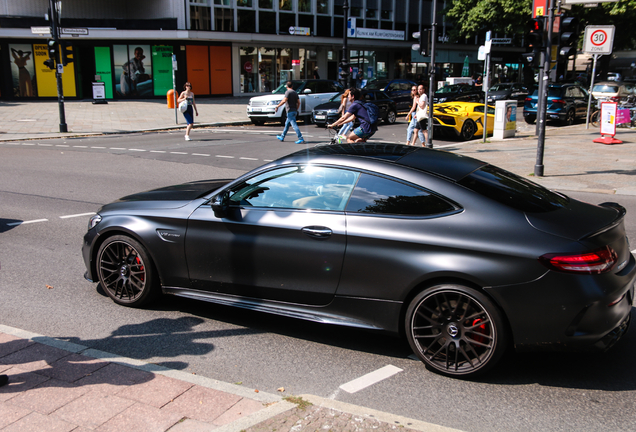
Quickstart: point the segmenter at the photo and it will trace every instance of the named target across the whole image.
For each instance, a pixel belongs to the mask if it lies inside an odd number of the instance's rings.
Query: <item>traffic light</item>
[[[71,46],[66,44],[68,43],[64,41],[60,41],[60,46],[61,60],[63,65],[66,66],[74,61],[73,56],[73,50]]]
[[[419,52],[423,56],[430,52],[430,29],[423,29],[422,32],[413,32],[412,36],[418,43],[412,45],[412,50]]]
[[[47,48],[49,56],[49,58],[43,62],[45,66],[52,70],[56,68],[55,63],[55,61],[57,53],[57,46],[54,39],[48,39],[47,42]]]
[[[348,63],[344,61],[342,61],[339,63],[339,67],[340,71],[339,74],[342,79],[346,79],[350,74],[350,70],[349,72],[350,67]]]
[[[522,54],[522,56],[526,65],[533,68],[537,68],[541,67],[541,60],[542,54],[541,50],[536,49],[533,52],[527,53]]]
[[[562,17],[560,22],[559,31],[559,55],[563,56],[567,58],[575,52],[577,48],[578,35],[577,30],[577,22],[576,18],[570,17]]]
[[[537,48],[542,49],[545,45],[545,17],[539,16],[528,21],[528,40],[527,44],[533,48],[533,49]]]

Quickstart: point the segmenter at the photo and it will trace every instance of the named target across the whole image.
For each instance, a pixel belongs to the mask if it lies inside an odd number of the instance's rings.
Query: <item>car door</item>
[[[185,248],[192,288],[225,294],[323,306],[331,301],[338,285],[346,242],[344,208],[358,177],[357,173],[335,168],[308,166],[286,166],[258,174],[226,190],[227,214],[216,215],[211,205],[205,204],[194,211],[189,220]]]

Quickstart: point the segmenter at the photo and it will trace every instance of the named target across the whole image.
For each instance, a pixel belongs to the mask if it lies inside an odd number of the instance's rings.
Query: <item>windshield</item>
[[[388,81],[383,81],[377,80],[375,81],[369,82],[365,87],[366,90],[384,90],[384,89],[388,83]]]
[[[455,84],[453,85],[449,85],[441,88],[436,91],[435,94],[453,93],[458,92],[459,92],[461,88],[465,87],[469,87],[468,86]]]
[[[511,88],[511,84],[496,84],[498,85],[494,85],[488,89],[490,90],[488,91],[503,91],[507,90]]]
[[[296,92],[300,93],[305,84],[305,82],[301,81],[292,81],[292,87]],[[287,89],[286,86],[286,82],[281,84],[278,88],[272,91],[272,94],[282,94],[284,95]]]

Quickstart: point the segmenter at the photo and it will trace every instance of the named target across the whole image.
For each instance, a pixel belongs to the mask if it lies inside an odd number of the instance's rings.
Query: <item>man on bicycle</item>
[[[366,109],[361,101],[361,93],[359,89],[351,89],[349,96],[351,104],[345,115],[343,116],[335,122],[327,125],[328,128],[332,128],[348,122],[352,122],[357,118],[360,122],[360,126],[351,132],[347,137],[347,143],[353,143],[366,142],[377,130],[377,125],[373,124],[370,119]]]

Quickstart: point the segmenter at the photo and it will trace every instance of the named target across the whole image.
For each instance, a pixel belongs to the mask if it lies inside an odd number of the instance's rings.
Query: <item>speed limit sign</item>
[[[585,37],[583,47],[584,53],[591,54],[609,54],[612,52],[614,33],[614,25],[609,25],[607,26],[586,26],[585,31]]]

